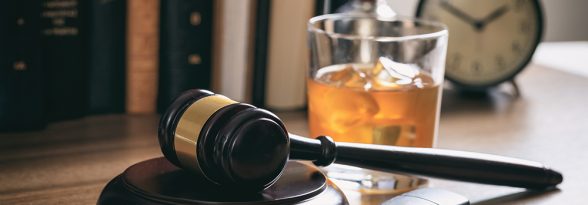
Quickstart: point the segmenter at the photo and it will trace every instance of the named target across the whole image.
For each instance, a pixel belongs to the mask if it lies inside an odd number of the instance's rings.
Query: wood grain
[[[101,190],[110,179],[119,174],[130,165],[139,161],[160,156],[159,146],[155,137],[158,120],[156,116],[101,116],[51,125],[47,130],[40,132],[9,134],[0,134],[0,189],[0,204],[95,204]]]

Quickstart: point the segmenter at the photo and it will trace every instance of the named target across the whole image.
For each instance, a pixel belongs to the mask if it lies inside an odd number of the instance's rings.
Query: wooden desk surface
[[[558,190],[546,193],[526,192],[522,189],[475,184],[432,179],[432,185],[465,195],[477,204],[586,204],[584,197],[588,184],[585,175],[588,171],[587,158],[588,134],[588,90],[588,79],[554,70],[533,66],[525,70],[518,81],[524,96],[516,100],[508,95],[497,92],[487,99],[461,99],[450,91],[445,91],[443,102],[438,147],[491,153],[540,161],[562,171],[565,178]],[[158,116],[139,116],[116,115],[92,117],[52,125],[42,132],[0,134],[0,204],[94,204],[105,184],[131,164],[161,155],[156,138]],[[304,112],[277,113],[285,121],[289,131],[299,134],[308,134]],[[370,201],[369,197],[351,193],[347,196],[354,205],[363,201]]]

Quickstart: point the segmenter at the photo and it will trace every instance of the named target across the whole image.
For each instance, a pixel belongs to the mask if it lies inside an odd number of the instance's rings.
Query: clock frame
[[[484,83],[473,83],[467,82],[454,78],[450,76],[446,75],[445,78],[460,88],[474,90],[484,90],[490,87],[493,87],[505,82],[511,81],[515,87],[514,80],[515,76],[519,74],[528,64],[532,58],[535,51],[543,36],[544,23],[543,20],[543,13],[541,5],[539,0],[528,0],[531,4],[532,8],[536,15],[534,22],[536,27],[536,32],[532,33],[534,39],[529,46],[530,49],[526,51],[526,54],[521,54],[519,58],[520,58],[518,65],[510,65],[508,69],[511,70],[508,74]],[[421,18],[423,15],[425,5],[431,0],[420,0],[417,7],[416,14],[416,18]],[[451,27],[449,24],[448,26],[450,33],[450,39],[451,37]],[[439,0],[444,1],[452,2],[451,0]],[[447,67],[447,61],[446,63],[446,69]]]

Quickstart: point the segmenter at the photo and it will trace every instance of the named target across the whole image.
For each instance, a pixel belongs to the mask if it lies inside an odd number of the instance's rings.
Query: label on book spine
[[[196,88],[205,89],[209,89],[211,85],[212,71],[212,64],[213,0],[207,0],[196,1],[192,0],[176,0],[174,1],[161,1],[160,32],[159,73],[158,102],[158,111],[163,112],[172,100],[183,91]]]

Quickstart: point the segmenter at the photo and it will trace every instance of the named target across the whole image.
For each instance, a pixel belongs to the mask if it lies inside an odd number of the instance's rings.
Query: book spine
[[[315,3],[315,16],[321,15],[329,13],[330,6],[331,2],[331,0],[316,0]]]
[[[327,13],[325,14],[337,13],[341,13],[343,9],[344,10],[349,10],[353,9],[351,5],[355,3],[360,1],[356,0],[331,0],[326,11]],[[371,0],[359,0],[362,2],[374,2]]]
[[[304,108],[306,104],[306,93],[305,84],[308,71],[308,64],[307,27],[308,20],[314,15],[315,2],[313,0],[281,1],[272,1],[271,14],[270,31],[266,73],[265,104],[267,108],[278,110],[290,110]]]
[[[155,0],[128,0],[127,31],[127,55],[126,98],[126,112],[135,114],[155,113],[156,109],[157,84],[158,68],[158,42],[159,32],[158,28],[159,22],[159,1]]]
[[[251,103],[251,88],[252,84],[251,77],[253,38],[252,32],[254,15],[253,6],[254,0],[241,0],[228,2],[221,4],[224,1],[216,1],[219,8],[215,14],[215,25],[217,29],[214,34],[215,41],[213,57],[215,58],[216,65],[213,70],[213,90],[239,102]]]
[[[31,130],[43,128],[46,124],[44,111],[45,102],[43,76],[41,62],[41,47],[39,46],[41,41],[40,24],[41,0],[6,1],[0,8],[0,120],[0,131],[12,131]]]
[[[89,113],[95,114],[104,113],[122,113],[125,109],[125,55],[126,5],[126,0],[112,0],[108,1],[98,0],[91,0],[89,4],[89,10],[90,14],[89,21],[89,66]]]
[[[202,0],[198,1],[190,0],[161,0],[161,12],[159,69],[158,112],[164,112],[171,100],[185,90],[195,88],[210,89],[211,85],[212,71],[212,60],[213,4],[213,0]]]
[[[83,116],[87,110],[87,84],[88,74],[86,48],[86,29],[84,21],[87,13],[82,4],[86,2],[82,0],[46,0],[42,2],[41,20],[42,28],[41,32],[42,36],[42,57],[43,67],[46,71],[47,87],[47,97],[48,115],[49,119],[53,121],[70,119]]]
[[[257,0],[256,14],[255,19],[254,44],[253,71],[252,100],[252,104],[258,107],[265,107],[266,74],[266,70],[268,50],[268,40],[270,25],[270,20],[271,0]]]

